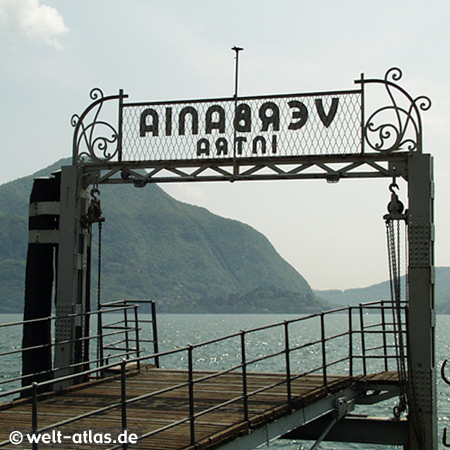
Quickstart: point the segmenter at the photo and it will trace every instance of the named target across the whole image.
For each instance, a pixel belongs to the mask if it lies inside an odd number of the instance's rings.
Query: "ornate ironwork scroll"
[[[276,164],[286,160],[311,157],[380,154],[389,154],[395,152],[422,152],[422,125],[420,113],[429,109],[431,105],[430,98],[423,96],[413,98],[397,83],[403,76],[399,68],[389,69],[383,79],[359,79],[360,89],[341,91],[250,97],[228,98],[184,101],[124,103],[125,96],[121,90],[118,95],[106,96],[97,88],[92,90],[90,96],[93,102],[81,115],[72,116],[72,124],[75,128],[73,143],[74,163],[83,165],[107,163],[111,166],[116,163],[153,167],[157,164],[181,164],[192,163],[203,169],[212,164],[233,164],[235,178],[238,174],[237,165],[247,161],[271,161]],[[118,119],[115,125],[103,118],[105,104],[112,100],[118,101]],[[379,87],[386,99],[379,105]],[[376,92],[375,101],[370,97]]]
[[[118,125],[114,126],[108,122],[99,117],[105,102],[112,100],[119,100],[120,105],[126,97],[121,90],[119,95],[107,96],[105,97],[101,89],[95,88],[90,91],[90,97],[93,101],[81,115],[74,114],[71,119],[71,123],[74,128],[73,145],[73,160],[74,164],[114,160],[120,159],[121,137],[121,130],[120,117]]]
[[[402,73],[400,69],[396,68],[392,68],[387,71],[383,80],[374,79],[366,80],[362,77],[357,83],[361,83],[363,87],[368,84],[380,84],[384,85],[390,104],[380,107],[370,114],[367,120],[363,125],[363,132],[366,144],[372,149],[379,152],[407,151],[411,152],[415,151],[422,152],[422,125],[420,111],[427,111],[431,106],[431,101],[427,96],[412,97],[401,87],[395,83],[402,78]]]

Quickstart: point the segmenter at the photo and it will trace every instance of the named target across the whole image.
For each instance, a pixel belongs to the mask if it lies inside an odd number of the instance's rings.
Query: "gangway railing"
[[[39,428],[38,418],[40,391],[55,381],[65,381],[81,375],[89,376],[98,372],[99,367],[53,380],[44,381],[25,388],[18,389],[14,392],[31,392],[32,430],[36,433],[46,432],[71,423],[110,411],[116,410],[124,432],[127,428],[127,410],[130,405],[143,402],[174,391],[188,389],[188,405],[185,416],[167,425],[141,434],[138,439],[143,440],[184,424],[189,424],[189,438],[192,445],[197,443],[197,422],[200,417],[238,402],[242,405],[242,421],[249,422],[251,402],[257,395],[284,385],[286,404],[293,408],[292,383],[314,373],[319,375],[325,388],[330,384],[330,367],[336,373],[351,376],[395,370],[397,357],[395,332],[406,333],[404,320],[401,330],[396,329],[387,312],[393,311],[393,302],[381,301],[339,308],[238,332],[222,337],[176,349],[122,360],[120,364],[120,396],[113,403],[50,425]],[[187,380],[165,388],[132,397],[127,397],[127,371],[133,366],[140,370],[142,363],[152,361],[157,357],[172,367],[183,363]],[[242,386],[240,395],[201,410],[196,409],[195,390],[198,385],[234,372],[240,374]],[[264,387],[252,390],[248,382],[249,374],[254,371],[260,372],[264,362],[276,360],[275,371],[283,374],[281,381],[270,382]],[[212,346],[226,346],[228,355],[233,355],[219,370],[212,372],[198,372],[205,369],[204,358],[198,357],[197,352],[211,351]],[[276,344],[278,350],[254,354],[251,350],[252,339],[269,331],[276,331],[281,339]],[[343,329],[331,332],[330,323],[335,317]],[[310,323],[307,338],[297,339],[300,331]],[[100,366],[103,371],[116,367],[116,362]],[[127,448],[125,444],[113,446],[109,450]],[[309,330],[317,325],[316,336],[312,336]],[[404,301],[401,306],[404,318],[407,305]],[[10,441],[0,442],[0,447],[8,445]],[[6,394],[0,392],[0,398]]]
[[[123,307],[123,318],[114,322],[103,325],[99,329],[103,331],[108,330],[124,330],[122,338],[112,343],[105,344],[103,337],[100,332],[98,348],[99,347],[103,356],[107,350],[115,351],[122,350],[125,343],[125,349],[129,349],[133,343],[136,350],[136,357],[140,357],[140,349],[143,344],[151,344],[153,354],[157,355],[159,351],[156,312],[156,305],[154,301],[150,300],[130,300],[125,300],[114,301],[101,304],[100,321],[102,321],[102,314],[108,313],[110,308],[114,309],[119,307]],[[143,328],[152,330],[149,337],[147,333],[143,336],[139,334],[139,326],[135,328],[136,332],[133,334],[128,324],[133,321],[137,324],[142,325]],[[137,307],[132,310],[128,307],[131,305],[141,306],[141,312],[151,314],[149,319],[137,316],[138,311]],[[156,355],[155,360],[155,365],[159,368],[159,359]],[[132,355],[128,352],[125,359],[130,359]],[[102,361],[108,363],[108,358],[104,361],[104,355]],[[149,328],[144,324],[150,324]]]
[[[0,342],[4,344],[0,351],[0,364],[4,367],[17,366],[17,362],[10,364],[11,359],[22,358],[23,354],[48,349],[53,362],[55,347],[76,341],[80,346],[89,348],[89,352],[84,361],[64,366],[57,367],[53,365],[46,370],[41,371],[30,374],[4,374],[4,378],[0,380],[0,399],[19,393],[26,395],[30,391],[31,385],[35,380],[40,385],[51,389],[51,384],[42,385],[42,381],[56,382],[69,372],[80,381],[87,378],[86,372],[95,367],[96,371],[88,373],[90,379],[105,376],[104,368],[111,363],[117,365],[124,359],[138,358],[141,354],[141,343],[150,341],[153,345],[153,353],[158,353],[158,345],[155,302],[148,300],[123,300],[102,304],[100,310],[83,313],[44,317],[37,319],[9,322],[0,324]],[[30,324],[47,323],[49,329],[54,330],[55,322],[60,319],[76,318],[83,322],[87,317],[92,325],[90,336],[73,339],[60,340],[56,341],[54,337],[50,343],[23,347],[16,343],[22,339],[22,328]],[[149,323],[153,324],[150,331],[151,339],[140,339],[139,334],[142,330],[142,326]],[[139,304],[144,304],[149,306],[150,319],[143,319],[139,317]],[[95,318],[97,318],[97,328],[94,329]]]

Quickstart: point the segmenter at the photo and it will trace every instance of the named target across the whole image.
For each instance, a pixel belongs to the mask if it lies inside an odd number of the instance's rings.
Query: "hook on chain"
[[[100,223],[105,221],[105,219],[102,215],[101,204],[98,195],[100,195],[100,192],[96,183],[90,191],[91,199],[87,213],[82,216],[80,220],[83,227],[87,228],[93,223]]]
[[[392,183],[391,183],[389,187],[389,191],[393,194],[396,195],[395,191],[394,193],[394,188],[399,190],[399,187],[395,180],[395,178],[394,178]]]
[[[95,186],[91,189],[90,194],[92,198],[92,200],[97,201],[99,201],[99,198],[98,200],[97,195],[100,195],[100,192],[98,188],[98,185],[93,185]]]
[[[391,193],[391,198],[389,204],[387,205],[388,213],[383,217],[387,223],[394,219],[399,220],[406,220],[408,215],[403,213],[404,209],[404,205],[399,199],[397,194],[394,189],[400,189],[396,182],[396,178],[393,176],[393,181],[389,186],[389,190]]]

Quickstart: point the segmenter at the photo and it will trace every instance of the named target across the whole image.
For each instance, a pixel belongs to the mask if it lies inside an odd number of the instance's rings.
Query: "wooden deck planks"
[[[185,384],[188,379],[187,372],[144,367],[140,373],[130,372],[127,378],[127,399],[179,385],[176,389],[127,405],[128,430],[140,434],[156,430],[189,417],[189,390]],[[217,444],[246,431],[249,425],[243,418],[242,381],[242,373],[229,373],[194,384],[195,413],[200,413],[228,401],[239,398],[230,404],[197,417],[195,421],[196,440],[201,442],[199,448],[214,448]],[[120,379],[116,376],[100,382],[89,383],[50,394],[42,395],[38,404],[38,424],[40,428],[57,423],[69,418],[91,412],[112,403],[120,403]],[[287,388],[283,374],[248,372],[247,388],[249,394],[272,384],[282,383],[249,397],[249,421],[251,426],[260,426],[290,412],[287,403]],[[294,407],[311,404],[331,392],[346,388],[357,380],[367,383],[395,383],[398,378],[396,373],[388,372],[364,377],[351,377],[340,375],[328,375],[328,386],[324,388],[322,375],[309,375],[292,381],[291,388]],[[8,439],[11,429],[29,430],[31,423],[31,405],[28,399],[0,405],[0,442]],[[121,412],[119,407],[91,417],[84,418],[58,428],[66,434],[79,433],[93,428],[96,432],[121,432]],[[160,450],[178,450],[190,447],[190,424],[186,422],[142,441],[138,446],[143,449]],[[199,371],[194,373],[194,379],[199,380],[215,372]],[[91,444],[89,448],[108,448]]]

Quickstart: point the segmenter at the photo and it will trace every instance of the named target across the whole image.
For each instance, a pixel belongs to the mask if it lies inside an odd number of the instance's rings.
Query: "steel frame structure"
[[[372,302],[330,310],[270,324],[159,353],[156,345],[153,353],[140,356],[139,322],[136,303],[119,301],[103,304],[98,314],[123,311],[123,320],[115,320],[104,328],[109,331],[90,338],[98,339],[101,347],[120,352],[127,351],[126,358],[116,361],[123,353],[105,358],[100,354],[97,359],[82,363],[82,370],[72,375],[34,382],[20,388],[2,392],[0,398],[16,393],[31,393],[31,425],[34,432],[57,430],[62,422],[41,424],[42,414],[52,413],[46,409],[46,395],[39,398],[37,394],[51,389],[54,384],[62,381],[83,379],[89,376],[106,376],[114,367],[117,372],[120,363],[120,403],[113,395],[103,404],[81,414],[75,413],[63,420],[65,425],[89,418],[93,420],[107,410],[118,412],[123,432],[134,416],[128,405],[150,406],[161,394],[175,393],[182,403],[177,405],[177,415],[167,419],[167,424],[142,432],[139,437],[143,444],[169,430],[177,435],[185,425],[184,447],[188,441],[192,447],[208,444],[217,445],[217,429],[209,437],[204,429],[207,415],[214,412],[216,421],[222,412],[227,416],[234,411],[236,421],[220,439],[222,449],[250,449],[276,438],[327,439],[361,443],[382,443],[388,445],[407,445],[407,419],[393,421],[385,418],[371,418],[351,414],[355,406],[374,404],[399,395],[399,385],[392,370],[396,365],[396,331],[388,315],[395,302]],[[162,389],[146,389],[144,380],[137,396],[127,394],[130,380],[133,385],[136,376],[147,373],[151,361],[159,368],[159,361],[176,356],[187,363],[187,368],[153,371],[152,380],[164,379],[167,383]],[[204,352],[220,355],[220,348],[228,348],[230,357],[225,359],[220,371],[210,371],[197,357]],[[234,385],[225,397],[209,398],[205,405],[197,395],[205,388],[209,393],[212,381],[220,391],[220,386],[226,387],[230,381]],[[255,342],[260,334],[267,340],[267,335],[280,337],[280,342],[270,348],[255,350],[249,343]],[[257,409],[261,401],[260,394],[276,394],[276,409],[271,401],[265,413]],[[299,341],[296,331],[313,326],[317,327],[316,333],[306,335]],[[267,363],[278,365],[277,376],[261,370]],[[107,335],[117,341],[105,346],[102,341]],[[326,349],[337,345],[344,351],[329,353]],[[329,326],[337,317],[340,321],[339,330]],[[255,385],[255,378],[267,376],[265,383]],[[172,372],[179,373],[171,383],[166,377]],[[133,311],[134,320],[127,321],[127,311]],[[401,302],[401,315],[405,314],[406,302]],[[125,447],[119,444],[108,449],[112,450]],[[156,324],[153,307],[151,324]],[[133,370],[128,378],[126,365]],[[11,443],[3,440],[0,448]],[[311,396],[300,393],[305,388]],[[21,322],[5,325],[27,325]],[[156,330],[151,341],[155,344]],[[381,377],[377,376],[379,371],[384,371]],[[270,420],[261,422],[263,416]],[[233,437],[233,429],[239,431]],[[89,363],[97,365],[90,369]],[[31,350],[19,349],[14,352]]]
[[[88,189],[90,185],[131,183],[142,188],[148,183],[301,179],[325,179],[330,182],[354,178],[404,178],[408,184],[409,295],[407,320],[409,400],[408,449],[437,449],[437,426],[434,337],[435,325],[434,296],[434,272],[433,189],[432,156],[422,153],[422,124],[420,114],[432,105],[427,97],[412,98],[397,82],[403,77],[401,71],[395,68],[388,71],[383,79],[366,79],[362,75],[355,90],[291,95],[199,100],[175,102],[126,103],[127,96],[121,90],[118,95],[106,96],[97,88],[91,92],[92,103],[80,116],[74,114],[73,165],[62,169],[56,313],[62,316],[89,310],[89,271],[90,227],[83,227],[80,220],[88,211]],[[63,367],[75,362],[71,344],[56,346],[56,366]],[[75,336],[76,324],[62,321],[56,328],[56,341],[71,341]],[[117,123],[104,120],[102,107],[118,103]],[[250,144],[245,148],[237,146],[237,129],[242,141]],[[380,99],[383,92],[387,103],[375,106]],[[203,126],[206,131],[202,134],[197,131]],[[254,127],[255,118],[260,127]]]

